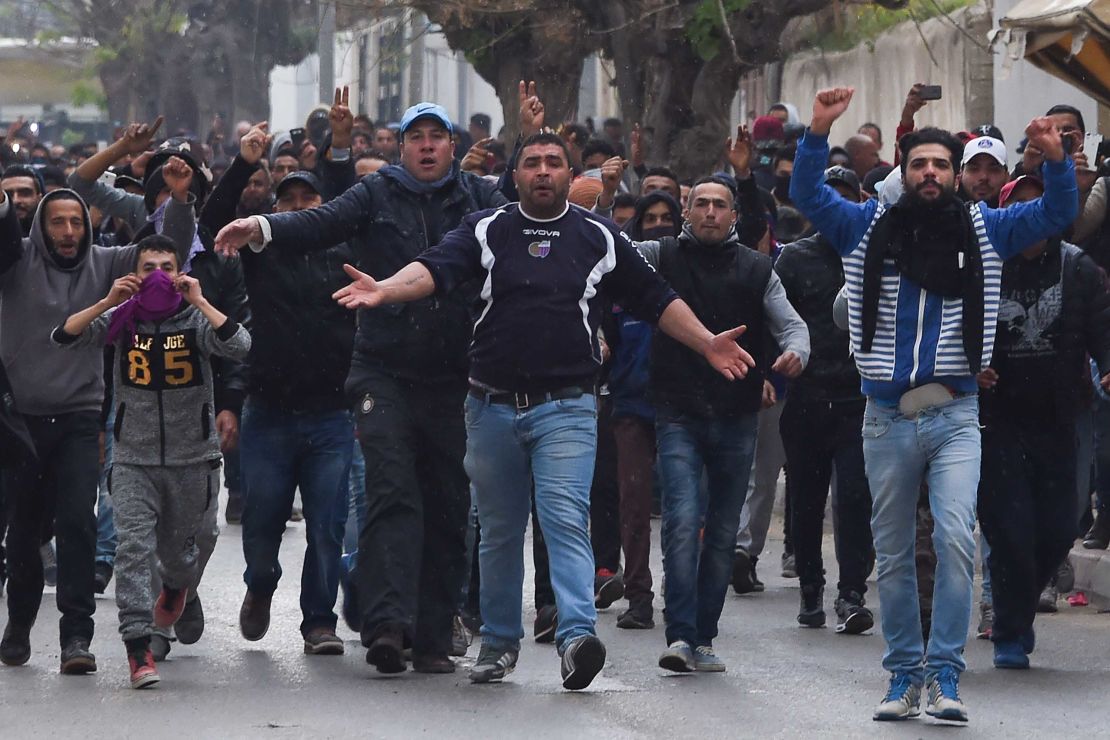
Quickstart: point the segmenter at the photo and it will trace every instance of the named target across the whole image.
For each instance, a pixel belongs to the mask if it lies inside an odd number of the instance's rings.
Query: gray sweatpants
[[[745,503],[742,510],[737,540],[737,545],[746,549],[751,556],[759,558],[764,548],[772,516],[779,475],[786,461],[786,457],[779,429],[779,424],[784,406],[784,400],[778,400],[773,406],[759,411],[755,458]]]
[[[137,466],[117,463],[113,465],[110,482],[116,528],[119,540],[115,566],[117,606],[119,610],[120,632],[124,641],[151,635],[153,628],[153,607],[156,596],[151,589],[154,555],[161,562],[160,575],[164,584],[171,589],[193,588],[197,579],[198,559],[197,540],[204,522],[206,509],[216,504],[219,487],[219,469],[205,462],[186,466]]]

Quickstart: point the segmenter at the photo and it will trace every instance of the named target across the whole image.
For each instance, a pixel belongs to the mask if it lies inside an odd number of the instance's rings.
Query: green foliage
[[[721,50],[726,42],[718,0],[702,0],[696,8],[691,18],[685,26],[686,37],[697,54],[705,61],[713,59]],[[742,12],[751,4],[751,0],[723,0],[726,15]]]
[[[62,134],[61,139],[61,144],[67,148],[85,142],[87,138],[85,135],[80,132],[69,129],[65,129]]]
[[[95,105],[103,111],[107,111],[107,98],[103,91],[97,86],[86,80],[83,80],[76,83],[73,87],[71,95],[73,105],[78,107],[88,105]]]
[[[960,9],[974,4],[977,0],[910,0],[909,6],[902,10],[888,10],[877,5],[854,6],[853,10],[855,18],[850,21],[847,29],[840,31],[832,31],[816,28],[807,40],[811,44],[827,51],[843,51],[853,48],[862,42],[867,43],[872,49],[874,39],[894,27],[909,20],[921,21]]]

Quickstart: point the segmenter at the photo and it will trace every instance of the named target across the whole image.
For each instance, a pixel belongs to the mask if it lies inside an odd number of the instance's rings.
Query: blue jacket
[[[791,184],[791,199],[841,256],[845,271],[851,344],[862,379],[863,393],[885,403],[896,403],[905,390],[937,381],[959,392],[973,393],[978,390],[964,353],[962,339],[962,300],[934,295],[896,271],[891,260],[884,265],[875,338],[870,352],[862,352],[863,265],[872,228],[885,208],[874,199],[858,204],[843,199],[822,182],[828,155],[828,138],[807,131],[798,147]],[[1078,195],[1073,164],[1069,158],[1062,162],[1046,162],[1043,168],[1044,197],[1004,209],[993,209],[980,202],[969,206],[982,257],[984,281],[983,367],[990,363],[997,325],[1003,261],[1037,242],[1064,231],[1078,213]]]

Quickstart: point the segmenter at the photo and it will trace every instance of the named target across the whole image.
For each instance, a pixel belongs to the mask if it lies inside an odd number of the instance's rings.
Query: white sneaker
[[[873,714],[873,721],[895,721],[915,718],[920,715],[920,687],[914,684],[908,674],[892,674],[887,694],[882,702]]]
[[[695,650],[694,658],[695,664],[695,669],[700,672],[722,672],[726,671],[726,665],[722,659],[714,653],[712,646],[698,646]]]
[[[681,639],[670,644],[662,654],[659,660],[659,666],[666,670],[682,673],[693,672],[696,668],[696,663],[693,651],[688,643]]]
[[[927,714],[938,719],[962,722],[968,722],[968,712],[959,695],[959,674],[952,668],[946,667],[930,680],[928,686],[928,702],[926,710]]]

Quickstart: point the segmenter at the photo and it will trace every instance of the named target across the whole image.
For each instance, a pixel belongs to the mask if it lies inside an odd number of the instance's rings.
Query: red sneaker
[[[153,614],[154,622],[157,627],[165,629],[174,625],[182,615],[186,603],[187,589],[176,590],[163,587],[154,607]]]
[[[1089,601],[1084,591],[1077,591],[1069,596],[1067,600],[1070,606],[1075,607],[1084,607],[1089,605]]]
[[[141,654],[129,653],[128,658],[131,682],[131,687],[136,690],[150,687],[158,683],[160,679],[156,669],[152,653],[148,646]]]

